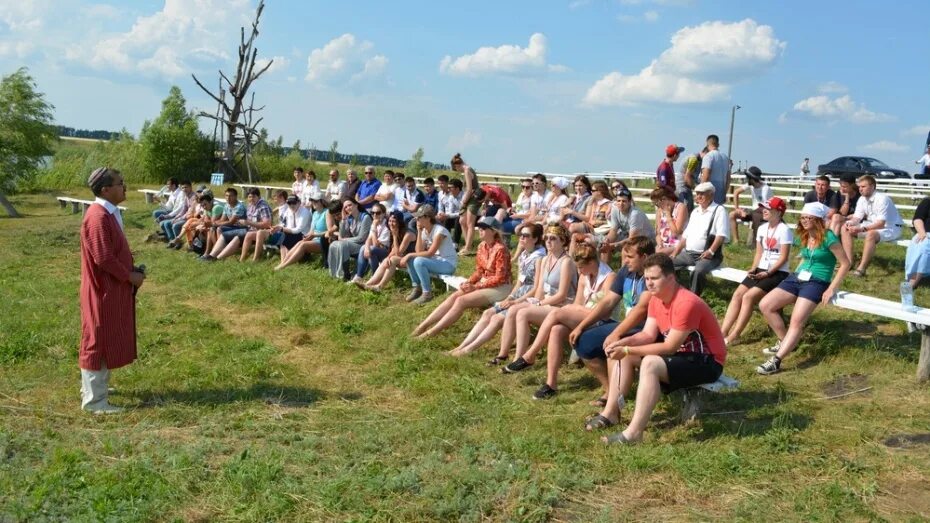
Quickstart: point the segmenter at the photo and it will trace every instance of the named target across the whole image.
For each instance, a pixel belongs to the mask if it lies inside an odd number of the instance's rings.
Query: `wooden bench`
[[[704,397],[707,393],[718,393],[726,391],[739,389],[739,381],[722,373],[717,381],[700,385],[696,387],[687,388],[682,390],[682,399],[683,403],[680,420],[684,423],[695,419],[702,409]]]
[[[235,184],[240,187],[245,191],[249,188],[253,187],[265,190],[265,199],[269,201],[272,197],[272,192],[276,190],[283,190],[290,194],[292,190],[292,187],[286,187],[265,185],[253,184]]]
[[[916,377],[918,382],[925,382],[930,380],[930,308],[917,308],[914,312],[904,310],[899,302],[887,300],[840,290],[836,292],[830,303],[840,308],[906,322],[910,328],[915,328],[921,332],[921,346]],[[709,273],[714,277],[738,283],[745,279],[747,271],[726,267],[720,267]]]
[[[72,209],[72,214],[76,214],[80,211],[83,215],[89,207],[95,202],[90,200],[85,200],[67,197],[56,197],[62,209],[66,208],[69,203]],[[117,207],[122,211],[126,211],[127,207],[119,206]]]
[[[143,193],[147,204],[151,204],[155,203],[155,198],[159,193],[160,191],[152,189],[139,189],[136,191]]]

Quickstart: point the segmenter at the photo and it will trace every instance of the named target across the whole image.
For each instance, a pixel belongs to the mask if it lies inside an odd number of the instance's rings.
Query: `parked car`
[[[836,178],[848,173],[853,174],[857,176],[869,174],[881,179],[900,178],[911,178],[910,174],[904,170],[891,168],[882,161],[870,157],[850,156],[846,156],[837,158],[826,164],[819,165],[817,175],[825,175]]]

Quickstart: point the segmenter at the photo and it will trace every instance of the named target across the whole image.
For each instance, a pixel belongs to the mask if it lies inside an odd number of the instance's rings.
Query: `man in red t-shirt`
[[[667,187],[677,194],[675,173],[674,168],[674,163],[679,159],[680,155],[686,148],[672,144],[667,146],[666,151],[666,156],[657,168],[656,175],[656,182],[657,186],[662,186]]]
[[[473,197],[478,201],[484,203],[485,207],[483,215],[497,218],[499,221],[503,222],[513,205],[510,195],[504,190],[498,186],[489,184],[485,184],[476,190]]]
[[[726,357],[726,348],[722,332],[712,311],[696,294],[678,284],[672,259],[664,254],[653,254],[644,261],[644,275],[647,289],[653,296],[648,305],[647,320],[642,331],[605,347],[608,358],[619,360],[619,382],[614,378],[609,385],[619,387],[619,398],[616,404],[622,408],[623,396],[631,390],[635,369],[639,367],[639,384],[633,416],[626,430],[601,439],[608,443],[631,443],[639,441],[655,406],[660,398],[660,392],[669,392],[716,381],[722,373]],[[616,418],[606,425],[616,424]]]

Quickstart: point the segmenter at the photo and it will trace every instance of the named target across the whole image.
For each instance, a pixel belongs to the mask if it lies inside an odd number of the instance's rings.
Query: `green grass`
[[[892,450],[881,443],[891,435],[930,432],[930,397],[913,379],[919,338],[900,324],[829,307],[816,312],[798,352],[786,362],[786,372],[772,377],[756,377],[754,368],[772,337],[757,314],[728,359],[727,372],[743,382],[739,391],[707,398],[703,415],[694,423],[679,424],[680,399],[675,396],[661,401],[642,446],[606,449],[581,428],[597,393],[595,381],[583,370],[564,369],[560,396],[547,403],[529,399],[544,377],[541,368],[510,377],[483,367],[487,354],[453,360],[442,353],[456,344],[476,317],[472,313],[434,341],[414,342],[407,334],[429,310],[404,304],[399,289],[374,297],[333,281],[313,262],[273,274],[270,262],[200,264],[191,257],[142,240],[151,229],[148,208],[132,189],[125,219],[130,244],[151,274],[138,297],[139,361],[114,373],[114,403],[134,407],[123,416],[99,418],[79,412],[76,359],[79,334],[79,217],[59,208],[51,193],[14,196],[13,201],[27,217],[19,220],[0,218],[0,288],[4,289],[0,329],[0,520],[389,521],[453,520],[572,521],[663,520],[917,520],[930,518],[928,446]],[[881,246],[868,280],[849,280],[845,288],[894,300],[905,253],[901,247]],[[857,373],[871,390],[838,399],[826,399],[826,384]],[[705,297],[719,315],[724,312],[733,284],[713,281]],[[745,266],[751,253],[734,245],[727,250],[727,265]]]

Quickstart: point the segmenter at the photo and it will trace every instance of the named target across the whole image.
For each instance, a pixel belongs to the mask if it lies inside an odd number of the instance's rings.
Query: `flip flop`
[[[856,270],[850,271],[849,275],[859,278],[865,277],[866,273],[867,272],[858,269],[854,269]]]
[[[603,408],[607,405],[607,398],[602,397],[595,400],[593,400],[588,404],[591,406]]]
[[[596,430],[611,427],[617,424],[607,418],[599,414],[588,420],[585,424],[585,430],[590,432]]]
[[[507,360],[507,357],[495,356],[493,359],[489,360],[486,364],[486,366],[490,367],[494,367],[498,366]]]
[[[637,443],[640,441],[632,441],[627,439],[622,432],[618,432],[602,438],[603,442],[609,445],[613,444],[626,445],[632,445]]]

